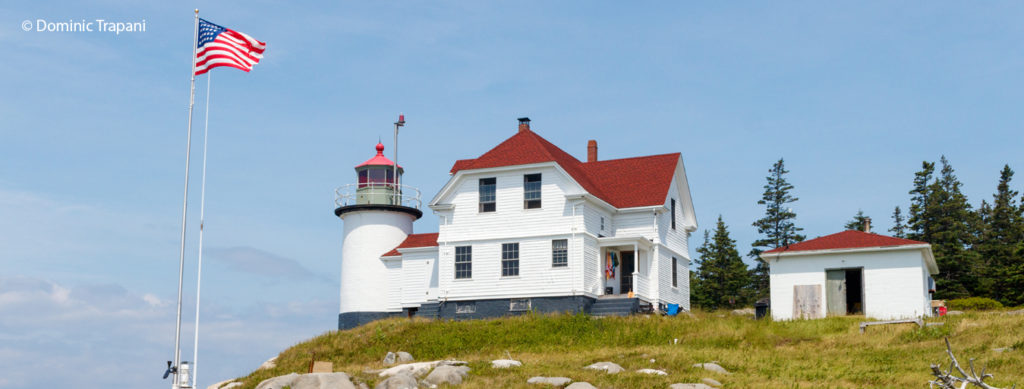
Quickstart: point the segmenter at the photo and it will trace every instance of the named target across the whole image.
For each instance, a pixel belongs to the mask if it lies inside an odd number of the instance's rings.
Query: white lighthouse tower
[[[337,188],[336,208],[333,213],[344,221],[344,232],[341,269],[339,329],[348,329],[401,312],[401,307],[387,307],[387,292],[389,288],[389,272],[400,269],[389,269],[381,259],[382,255],[399,245],[413,230],[413,222],[423,216],[420,207],[420,193],[417,189],[400,185],[403,168],[384,156],[384,144],[378,143],[374,157],[355,167],[358,182]]]

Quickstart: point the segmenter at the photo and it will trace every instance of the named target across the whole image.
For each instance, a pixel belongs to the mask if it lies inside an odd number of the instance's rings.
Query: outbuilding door
[[[830,315],[839,315],[858,314],[863,313],[864,292],[863,283],[863,268],[850,268],[848,269],[842,269],[826,270],[826,297],[827,313]]]
[[[826,288],[827,310],[828,315],[847,315],[847,309],[846,303],[847,297],[846,270],[841,269],[839,270],[826,270]]]

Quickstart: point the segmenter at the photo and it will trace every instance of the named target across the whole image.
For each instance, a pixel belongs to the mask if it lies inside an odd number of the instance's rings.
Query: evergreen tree
[[[845,230],[850,230],[865,231],[865,227],[870,221],[870,217],[864,215],[863,210],[858,210],[857,214],[854,216],[853,220],[847,222],[844,226]]]
[[[699,298],[703,307],[711,309],[747,305],[751,300],[749,271],[735,246],[735,240],[731,239],[726,225],[720,215],[713,236],[709,242],[707,233],[705,233],[705,242],[698,250],[701,256],[696,278],[700,287]]]
[[[943,155],[940,160],[941,168],[939,176],[927,187],[923,206],[916,209],[918,214],[912,214],[912,224],[917,238],[931,244],[940,273],[936,280],[937,288],[936,296],[940,298],[956,298],[970,296],[977,287],[981,270],[976,255],[967,249],[972,243],[971,228],[976,216],[960,189],[961,185],[947,159]],[[917,177],[915,177],[915,191],[917,184]]]
[[[794,187],[786,181],[784,175],[789,172],[784,168],[784,161],[780,158],[769,171],[762,198],[757,204],[765,206],[765,216],[752,224],[762,236],[752,244],[752,249],[748,255],[758,263],[752,274],[754,289],[754,298],[767,297],[769,290],[769,268],[759,257],[760,253],[768,249],[790,245],[804,240],[805,236],[798,234],[803,228],[796,227],[793,221],[797,215],[785,205],[799,200],[790,194]]]
[[[704,283],[699,275],[703,266],[705,258],[711,258],[711,245],[709,235],[710,231],[705,229],[703,243],[696,251],[699,257],[694,262],[697,267],[696,270],[690,272],[691,304],[697,306],[704,308],[709,308],[710,302],[707,296]]]
[[[929,196],[929,186],[934,170],[935,165],[933,162],[923,161],[921,171],[916,172],[913,181],[913,188],[909,193],[911,196],[911,205],[909,209],[908,230],[907,236],[911,239],[918,240],[924,240],[924,237],[929,235],[927,229],[927,225],[924,214],[926,210]]]
[[[985,280],[983,284],[988,296],[999,301],[1005,305],[1018,305],[1024,303],[1024,261],[1020,255],[1024,245],[1024,209],[1017,201],[1018,192],[1009,188],[1014,172],[1006,164],[1000,173],[1000,178],[991,208],[984,201],[978,212],[984,227],[980,232],[980,240],[976,246],[977,252],[986,264]]]
[[[902,214],[900,207],[896,206],[894,210],[892,215],[893,223],[893,227],[888,230],[893,233],[893,236],[900,238],[905,238],[906,230],[905,220]]]

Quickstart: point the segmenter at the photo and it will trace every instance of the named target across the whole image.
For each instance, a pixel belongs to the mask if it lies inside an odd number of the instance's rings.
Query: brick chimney
[[[520,117],[522,118],[518,118],[519,123],[518,127],[518,131],[520,132],[529,131],[530,129],[530,119],[527,117]]]
[[[871,219],[870,217],[866,217],[863,222],[864,232],[869,233],[871,232]]]
[[[587,146],[587,162],[594,162],[598,161],[598,148],[596,140],[589,140]]]

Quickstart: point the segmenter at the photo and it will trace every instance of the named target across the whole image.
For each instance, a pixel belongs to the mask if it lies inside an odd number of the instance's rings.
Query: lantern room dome
[[[376,155],[372,158],[366,161],[361,164],[356,166],[357,169],[362,167],[369,166],[393,166],[396,164],[386,157],[385,157],[383,153],[385,146],[379,142],[376,146]],[[401,168],[400,164],[397,168]]]

